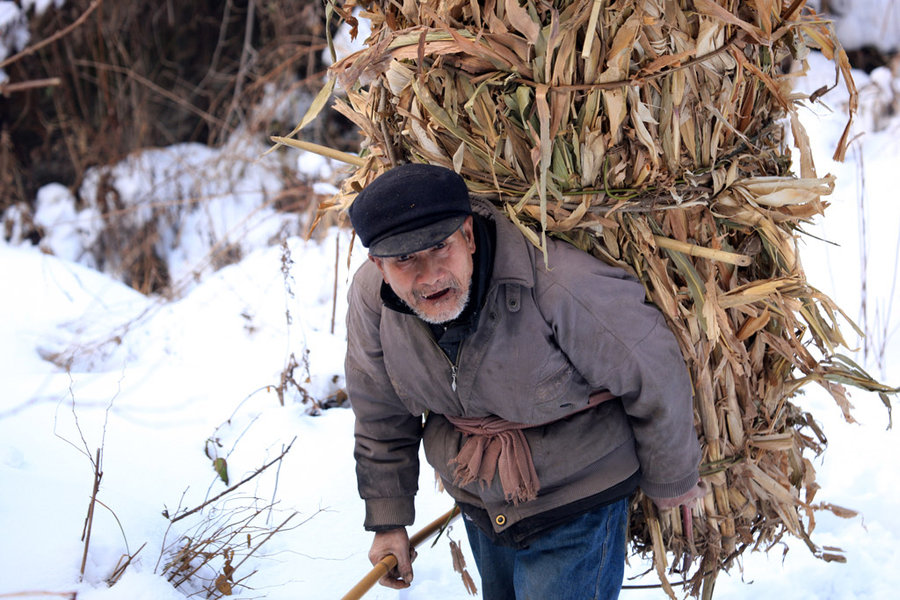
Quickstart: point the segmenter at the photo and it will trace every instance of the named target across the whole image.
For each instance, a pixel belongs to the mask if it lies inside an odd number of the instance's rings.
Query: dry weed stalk
[[[6,58],[0,62],[0,69],[3,69],[27,56],[28,56],[64,37],[82,25],[88,18],[103,2],[103,0],[92,0],[91,4],[84,11],[75,21],[59,31],[48,37],[26,48],[14,55]]]
[[[90,542],[91,535],[93,524],[94,511],[97,503],[97,496],[102,478],[103,473],[101,466],[101,449],[97,448],[95,458],[92,462],[94,479],[93,482],[93,487],[81,538],[84,545],[83,550],[83,554],[80,569],[80,579],[83,580]]]
[[[54,180],[77,190],[88,168],[117,162],[136,149],[193,141],[217,145],[238,130],[260,131],[274,120],[291,123],[296,117],[288,114],[318,83],[323,67],[320,54],[326,43],[322,3],[284,0],[208,3],[111,2],[100,0],[77,0],[34,11],[20,10],[21,27],[28,29],[32,45],[0,61],[0,67],[9,73],[9,81],[0,85],[5,102],[0,107],[0,121],[11,140],[21,164],[0,171],[0,184],[8,178],[23,173],[23,186],[0,188],[0,211],[18,202],[33,204],[38,187]],[[322,138],[341,136],[340,125],[335,119],[317,124]]]
[[[161,571],[175,587],[192,586],[205,593],[208,599],[232,594],[235,588],[242,585],[255,571],[249,572],[236,579],[236,573],[240,567],[277,533],[284,530],[297,513],[293,513],[273,528],[256,522],[272,513],[276,502],[262,506],[259,498],[243,498],[234,496],[236,491],[277,463],[279,466],[293,444],[293,440],[279,455],[233,485],[192,509],[183,511],[177,510],[174,516],[169,516],[167,510],[163,514],[170,522],[169,527],[191,515],[200,520],[177,541],[162,550],[168,557]]]
[[[839,553],[823,550],[810,541],[814,510],[834,507],[813,504],[818,487],[810,457],[824,451],[826,440],[812,416],[792,402],[805,384],[818,383],[832,395],[847,421],[853,421],[845,385],[878,392],[885,403],[897,390],[876,381],[838,349],[848,346],[840,330],[841,320],[855,327],[831,300],[807,283],[796,249],[801,225],[824,211],[834,178],[816,174],[809,142],[795,111],[800,104],[817,101],[827,88],[804,98],[793,91],[789,64],[802,66],[811,47],[832,60],[849,93],[851,119],[857,98],[847,59],[827,22],[805,6],[805,1],[745,0],[427,0],[415,3],[385,0],[349,0],[333,7],[351,26],[356,6],[373,25],[365,48],[335,64],[332,79],[295,132],[314,119],[336,81],[347,93],[335,106],[362,131],[365,141],[358,167],[323,211],[346,209],[358,191],[386,169],[401,162],[427,162],[452,168],[464,177],[472,194],[490,199],[541,249],[552,235],[633,272],[644,284],[649,298],[664,312],[680,343],[694,382],[696,425],[703,449],[702,475],[712,489],[698,514],[659,513],[644,497],[634,500],[630,527],[632,548],[651,557],[668,596],[676,594],[665,578],[674,572],[689,580],[689,592],[711,597],[717,572],[730,568],[746,549],[768,549],[787,533],[800,538],[823,560],[840,560]],[[844,159],[850,120],[834,156]],[[786,145],[785,128],[790,127],[798,156]]]
[[[117,563],[110,576],[106,580],[107,585],[111,587],[116,584],[131,564],[136,556],[143,550],[146,545],[145,541],[133,554],[129,553],[122,555]]]
[[[170,518],[171,523],[174,523],[198,512],[220,500],[255,478],[264,472],[273,465],[277,463],[279,464],[290,450],[296,438],[294,438],[288,446],[284,448],[278,456],[238,482],[212,498],[191,509]]]
[[[292,513],[274,528],[257,525],[256,521],[271,509],[270,505],[256,508],[252,506],[227,507],[227,500],[211,510],[195,528],[163,551],[170,555],[161,572],[175,588],[192,586],[205,593],[206,598],[217,598],[233,594],[235,587],[243,585],[256,571],[237,576],[238,569],[252,556],[258,554],[261,547],[277,533],[288,530],[287,525],[298,513]]]

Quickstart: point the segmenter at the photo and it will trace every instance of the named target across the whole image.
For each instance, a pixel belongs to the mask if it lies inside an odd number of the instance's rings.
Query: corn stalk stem
[[[688,255],[702,258],[706,258],[740,266],[748,266],[752,264],[752,259],[750,256],[724,251],[691,244],[657,235],[654,235],[654,240],[659,247],[664,249],[677,251]]]
[[[321,145],[299,140],[278,136],[271,136],[270,138],[274,143],[290,146],[317,154],[343,162],[355,166],[362,167],[365,163],[365,159],[355,155],[340,151]]]

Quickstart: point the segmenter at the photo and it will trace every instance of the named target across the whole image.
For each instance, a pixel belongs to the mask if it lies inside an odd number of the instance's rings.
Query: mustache
[[[445,281],[430,285],[419,287],[412,290],[416,297],[424,299],[446,291],[459,291],[461,287],[458,281],[452,278]]]

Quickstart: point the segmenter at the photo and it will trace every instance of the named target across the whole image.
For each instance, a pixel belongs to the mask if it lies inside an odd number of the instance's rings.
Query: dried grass
[[[693,379],[697,430],[703,447],[702,474],[711,490],[698,514],[659,513],[646,499],[635,499],[629,528],[634,551],[651,556],[668,595],[675,596],[665,578],[675,572],[689,581],[688,591],[710,597],[717,572],[731,567],[744,550],[768,549],[787,533],[804,540],[816,555],[828,561],[842,558],[810,542],[815,509],[839,510],[813,503],[818,487],[809,457],[823,452],[826,441],[811,415],[791,402],[806,383],[817,383],[828,390],[849,422],[853,420],[845,385],[878,392],[884,401],[895,390],[877,382],[837,350],[847,345],[839,326],[853,325],[829,298],[808,284],[796,252],[801,225],[824,211],[834,178],[818,176],[796,108],[827,91],[806,98],[793,93],[788,64],[802,62],[809,48],[817,49],[835,62],[836,76],[849,90],[851,119],[857,99],[849,65],[828,24],[799,0],[787,4],[770,0],[552,0],[429,0],[425,1],[351,0],[333,8],[352,24],[351,9],[362,6],[373,26],[367,47],[333,66],[334,79],[347,92],[336,108],[356,124],[365,137],[361,163],[325,211],[346,208],[358,190],[392,165],[407,161],[440,164],[461,173],[473,194],[490,199],[540,248],[554,235],[638,276],[676,334]],[[800,173],[791,173],[792,151],[785,143],[787,126],[792,130]],[[834,158],[843,158],[849,122]]]

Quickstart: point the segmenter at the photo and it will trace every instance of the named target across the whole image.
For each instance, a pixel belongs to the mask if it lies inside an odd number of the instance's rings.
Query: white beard
[[[461,314],[468,304],[471,286],[468,286],[464,293],[453,306],[448,307],[440,311],[436,314],[431,315],[427,315],[415,308],[411,307],[413,311],[419,318],[428,323],[438,325],[454,320]]]

